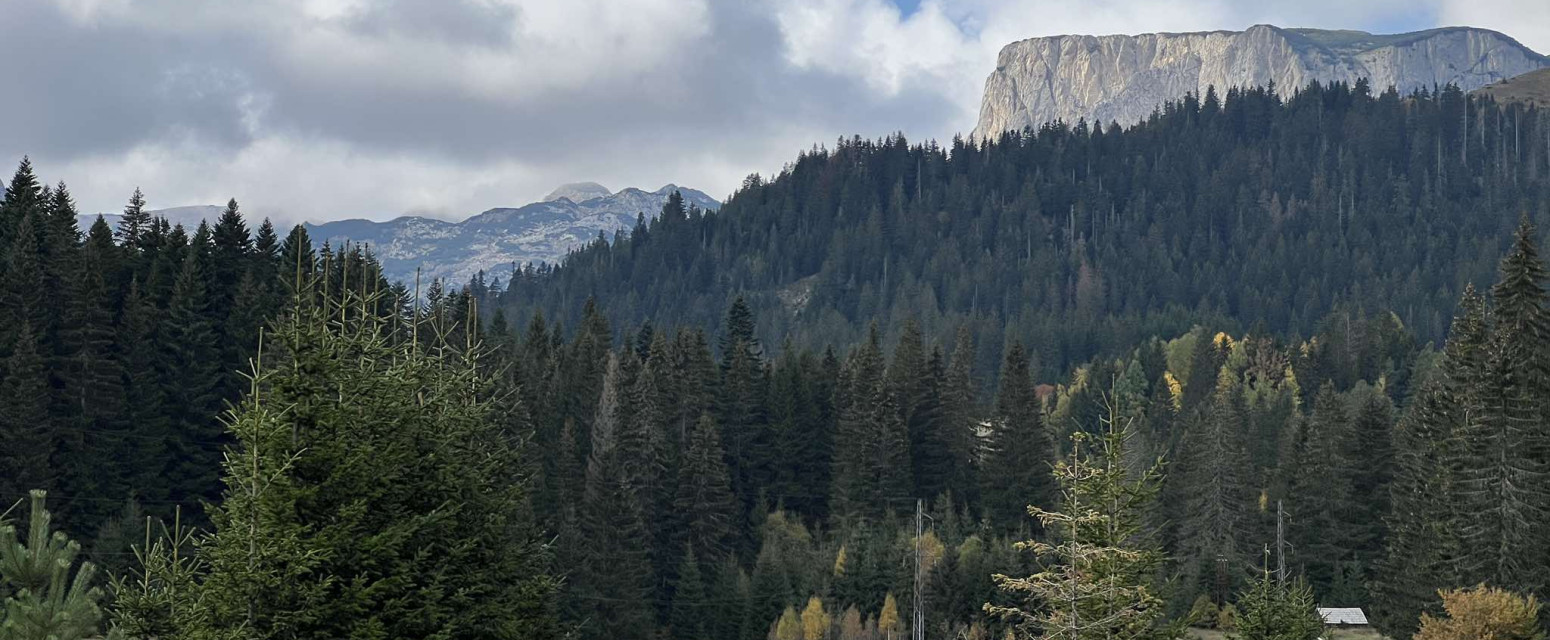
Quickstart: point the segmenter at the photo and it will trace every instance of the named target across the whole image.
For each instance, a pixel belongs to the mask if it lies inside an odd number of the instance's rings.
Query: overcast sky
[[[750,172],[770,174],[803,149],[848,135],[878,136],[900,130],[913,139],[945,139],[974,127],[982,85],[1002,44],[1038,35],[1241,29],[1256,23],[1393,32],[1453,24],[1498,29],[1540,52],[1550,52],[1550,2],[1543,0],[717,0],[0,0],[0,60],[7,61],[0,117],[0,161],[12,163],[29,153],[43,179],[67,181],[85,212],[118,210],[137,185],[155,208],[239,200],[250,213],[287,221],[425,214],[453,218],[536,200],[559,183],[593,179],[613,189],[681,183],[723,198]]]

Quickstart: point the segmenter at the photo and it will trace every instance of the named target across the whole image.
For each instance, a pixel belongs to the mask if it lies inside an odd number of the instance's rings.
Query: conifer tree
[[[162,379],[166,382],[167,407],[171,410],[171,433],[168,439],[170,467],[165,470],[172,489],[172,499],[189,505],[199,499],[214,498],[220,476],[219,459],[216,447],[222,439],[222,430],[216,417],[222,400],[218,386],[221,376],[217,337],[210,324],[202,260],[191,254],[183,260],[181,270],[173,287],[166,315],[164,337],[167,345],[161,364]]]
[[[1040,403],[1034,392],[1028,355],[1021,343],[1014,343],[1007,353],[1000,378],[1000,385],[986,450],[981,493],[987,513],[1003,527],[1026,521],[1027,507],[1053,508],[1056,489],[1054,478],[1049,473],[1055,457],[1053,439],[1043,419]]]
[[[81,640],[99,636],[102,614],[99,604],[104,594],[93,583],[97,568],[90,562],[76,563],[81,546],[58,531],[51,531],[51,517],[45,506],[46,491],[31,491],[30,496],[30,515],[25,540],[20,534],[17,526],[0,518],[0,607],[0,637],[19,640],[45,639],[54,640]]]
[[[981,464],[979,429],[975,409],[975,390],[972,372],[974,361],[974,348],[971,334],[967,327],[960,327],[950,361],[942,380],[942,419],[937,423],[941,433],[934,439],[943,444],[948,460],[948,476],[946,489],[968,505],[977,505],[979,493],[978,475]]]
[[[1288,509],[1291,514],[1290,538],[1295,550],[1294,558],[1307,577],[1311,588],[1333,606],[1357,605],[1361,602],[1332,602],[1330,590],[1340,572],[1354,560],[1351,554],[1358,537],[1352,504],[1353,470],[1346,456],[1355,446],[1351,423],[1342,399],[1330,383],[1326,383],[1315,398],[1312,414],[1299,425],[1300,433],[1293,455],[1296,472],[1291,484]]]
[[[16,329],[10,357],[5,361],[4,373],[0,380],[0,440],[6,444],[0,448],[0,501],[8,504],[25,496],[27,490],[54,487],[57,471],[52,464],[59,434],[51,420],[48,404],[48,384],[45,364],[40,353],[37,338],[28,322],[24,320]]]
[[[1525,221],[1519,228],[1513,246],[1501,264],[1501,280],[1493,289],[1494,331],[1488,343],[1480,395],[1481,411],[1477,420],[1466,420],[1461,433],[1468,455],[1461,466],[1458,487],[1472,517],[1462,521],[1461,569],[1468,582],[1483,581],[1508,589],[1536,593],[1544,584],[1545,548],[1540,542],[1550,531],[1550,434],[1544,425],[1550,403],[1550,319],[1544,310],[1546,269],[1538,256],[1533,225]]]
[[[843,376],[843,400],[836,433],[832,480],[834,484],[831,500],[834,513],[844,522],[853,522],[858,518],[875,520],[885,513],[891,501],[912,496],[913,486],[910,476],[908,431],[899,416],[894,397],[886,386],[886,374],[879,336],[874,328],[868,340],[852,353]]]
[[[1268,565],[1250,589],[1239,595],[1235,604],[1238,613],[1234,619],[1235,629],[1227,635],[1233,640],[1319,640],[1324,632],[1324,623],[1316,609],[1313,590],[1299,579],[1289,584],[1282,584],[1272,578]]]
[[[1129,425],[1120,425],[1112,405],[1098,437],[1080,431],[1074,435],[1071,458],[1055,463],[1053,475],[1059,482],[1059,510],[1047,510],[1036,505],[1027,508],[1053,536],[1052,542],[1029,541],[1017,543],[1019,548],[1030,549],[1047,562],[1043,571],[1023,579],[996,574],[997,586],[1018,602],[1010,606],[985,605],[986,611],[1000,616],[1031,637],[1070,640],[1166,639],[1183,637],[1182,628],[1167,621],[1164,603],[1152,587],[1163,559],[1144,524],[1146,512],[1160,490],[1160,462],[1134,478],[1125,449],[1133,433]]]
[[[766,483],[772,462],[769,449],[773,446],[768,436],[763,353],[755,334],[753,317],[745,301],[739,296],[728,310],[724,332],[720,339],[721,361],[721,378],[720,393],[717,399],[719,425],[723,431],[722,441],[727,453],[734,492],[739,498],[745,512],[752,509],[758,497],[757,489]]]
[[[622,438],[627,436],[620,411],[621,369],[619,356],[610,353],[592,428],[580,522],[587,548],[575,596],[590,600],[593,614],[582,630],[588,638],[647,638],[654,628],[655,616],[652,597],[654,580],[650,551],[650,533],[644,520],[645,498],[638,483],[638,469],[627,465],[628,452]]]
[[[718,430],[712,418],[706,413],[697,423],[680,466],[673,506],[674,511],[683,522],[674,528],[679,542],[699,550],[699,556],[705,563],[713,565],[728,557],[736,523],[737,507],[731,492]]]
[[[151,213],[145,209],[146,201],[140,189],[136,188],[132,194],[123,212],[116,235],[122,245],[137,252],[145,249],[145,236],[150,233],[153,223]]]
[[[1238,385],[1230,372],[1223,368],[1216,388],[1185,434],[1180,456],[1180,469],[1174,477],[1185,499],[1179,527],[1180,537],[1178,552],[1185,579],[1183,593],[1192,595],[1202,588],[1217,602],[1224,602],[1236,587],[1247,565],[1245,539],[1253,498],[1244,474],[1248,468]],[[1191,372],[1191,380],[1197,379],[1204,372]]]
[[[669,626],[672,640],[709,640],[708,634],[710,607],[713,603],[707,596],[706,588],[702,577],[701,562],[694,552],[692,545],[685,547],[680,560],[669,619]],[[724,597],[728,594],[718,594],[718,597]]]
[[[554,580],[547,575],[548,558],[527,509],[522,456],[493,414],[490,382],[470,355],[443,345],[388,340],[384,320],[365,314],[339,318],[339,307],[298,303],[278,326],[257,363],[247,393],[225,421],[235,443],[224,461],[223,498],[211,515],[213,532],[198,541],[196,557],[201,567],[168,602],[175,637],[444,637],[548,638],[558,635],[552,615]],[[346,295],[339,304],[366,307],[370,301]]]
[[[1377,566],[1378,579],[1374,581],[1374,621],[1380,630],[1394,638],[1414,634],[1421,612],[1441,613],[1437,589],[1463,583],[1460,564],[1462,520],[1468,512],[1457,488],[1466,444],[1461,438],[1467,424],[1480,413],[1477,392],[1488,338],[1487,315],[1484,300],[1470,287],[1465,287],[1438,370],[1440,375],[1417,390],[1416,396],[1394,429],[1396,475],[1390,493],[1390,511],[1385,521],[1388,532],[1384,554]]]
[[[171,500],[173,489],[164,474],[172,432],[172,416],[167,404],[167,388],[157,346],[163,344],[157,328],[157,313],[150,301],[142,295],[138,280],[130,281],[117,327],[114,352],[122,365],[122,389],[126,399],[124,421],[128,432],[119,444],[130,451],[123,458],[128,470],[125,479],[138,495],[150,504],[162,505]],[[152,514],[170,518],[171,512],[154,510]]]

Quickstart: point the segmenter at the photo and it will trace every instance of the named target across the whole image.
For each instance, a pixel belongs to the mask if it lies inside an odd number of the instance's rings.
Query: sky
[[[1395,32],[1450,25],[1496,28],[1541,53],[1550,53],[1550,2],[1538,0],[309,0],[0,0],[0,60],[7,60],[6,89],[0,96],[0,163],[29,155],[42,179],[67,182],[84,213],[117,211],[138,186],[154,208],[239,201],[248,215],[289,223],[358,217],[382,220],[409,213],[457,220],[491,207],[531,203],[561,183],[592,180],[614,189],[679,184],[725,198],[749,173],[773,174],[803,150],[853,135],[947,140],[974,127],[982,86],[1003,44],[1034,36],[1240,29],[1256,24]]]

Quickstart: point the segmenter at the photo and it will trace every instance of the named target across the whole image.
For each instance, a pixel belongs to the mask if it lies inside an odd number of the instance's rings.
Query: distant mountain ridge
[[[1284,97],[1314,81],[1354,83],[1365,77],[1375,93],[1394,85],[1401,93],[1452,83],[1467,91],[1549,66],[1550,59],[1495,31],[1462,26],[1391,35],[1345,30],[1290,29],[1258,24],[1242,32],[1155,33],[1136,35],[1069,35],[1034,38],[1011,43],[1000,51],[996,68],[987,78],[974,137],[982,138],[1058,120],[1132,124],[1148,117],[1156,108],[1187,93],[1204,94],[1209,86],[1224,95],[1229,88],[1274,85]]]
[[[687,205],[710,211],[720,208],[720,202],[700,191],[668,184],[652,192],[630,187],[614,193],[594,182],[563,185],[540,201],[514,208],[497,206],[459,222],[419,216],[405,216],[381,222],[358,218],[304,225],[315,244],[327,242],[336,247],[345,243],[369,245],[380,261],[390,280],[410,282],[419,268],[422,282],[438,278],[460,286],[481,270],[504,279],[516,264],[557,264],[569,251],[604,234],[611,238],[616,230],[633,228],[639,214],[653,220],[674,191],[679,192]],[[204,220],[213,225],[225,208],[220,205],[197,205],[154,210],[149,213],[185,227],[190,234]],[[84,232],[100,214],[115,231],[123,215],[105,213],[78,216],[78,225]],[[256,229],[259,220],[248,220],[250,228]]]
[[[492,208],[458,223],[411,215],[383,222],[353,219],[306,225],[314,243],[328,242],[335,246],[348,242],[368,244],[381,261],[389,280],[412,281],[418,267],[422,282],[437,278],[460,285],[480,271],[505,278],[515,266],[530,263],[558,263],[569,251],[604,234],[611,237],[616,230],[632,228],[640,214],[653,220],[673,192],[680,192],[686,205],[714,211],[721,203],[700,191],[668,184],[652,192],[630,187],[615,193],[593,182],[562,185],[542,201],[514,208]]]

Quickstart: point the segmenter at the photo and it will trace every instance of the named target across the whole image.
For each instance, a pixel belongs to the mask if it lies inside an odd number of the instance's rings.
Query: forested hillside
[[[1055,124],[977,146],[964,142],[911,144],[902,138],[841,140],[832,148],[810,150],[772,178],[753,177],[714,215],[671,211],[624,241],[582,249],[554,273],[529,271],[500,299],[506,309],[523,315],[535,307],[572,325],[589,296],[615,324],[680,324],[711,328],[734,297],[743,296],[759,319],[757,334],[766,343],[820,347],[861,342],[874,321],[889,342],[912,316],[933,339],[950,340],[965,325],[976,339],[975,370],[991,371],[1013,340],[1030,345],[1037,378],[1050,382],[1097,353],[1114,353],[1155,335],[1178,335],[1201,321],[1236,332],[1310,337],[1325,314],[1340,305],[1392,311],[1422,341],[1440,341],[1466,282],[1486,282],[1519,215],[1550,222],[1550,123],[1544,111],[1467,97],[1452,87],[1410,96],[1335,83],[1309,86],[1285,103],[1264,89],[1192,97],[1166,106],[1146,122],[1127,130],[1081,123]]]
[[[117,581],[70,598],[104,605],[107,624],[130,637],[449,637],[720,640],[894,640],[921,624],[928,638],[1003,638],[1068,624],[1051,603],[1099,606],[1039,585],[1063,575],[1074,594],[1112,588],[1130,594],[1123,625],[1069,637],[1177,638],[1178,625],[1258,624],[1274,602],[1365,608],[1391,637],[1405,638],[1443,604],[1437,590],[1486,584],[1545,596],[1550,525],[1550,315],[1535,220],[1550,217],[1550,129],[1540,112],[1467,100],[1454,90],[1405,98],[1341,86],[1309,88],[1284,106],[1262,89],[1180,102],[1130,131],[1053,127],[981,146],[911,147],[899,138],[810,152],[773,180],[753,179],[717,214],[669,203],[656,223],[575,253],[563,266],[449,290],[440,283],[389,283],[366,248],[312,250],[304,229],[250,231],[233,201],[217,224],[190,232],[147,215],[136,192],[120,227],[79,230],[66,186],[44,187],[24,160],[1,201],[0,496],[6,505],[46,488],[54,522]],[[27,587],[0,562],[0,596]],[[1281,552],[1290,587],[1268,578]]]

